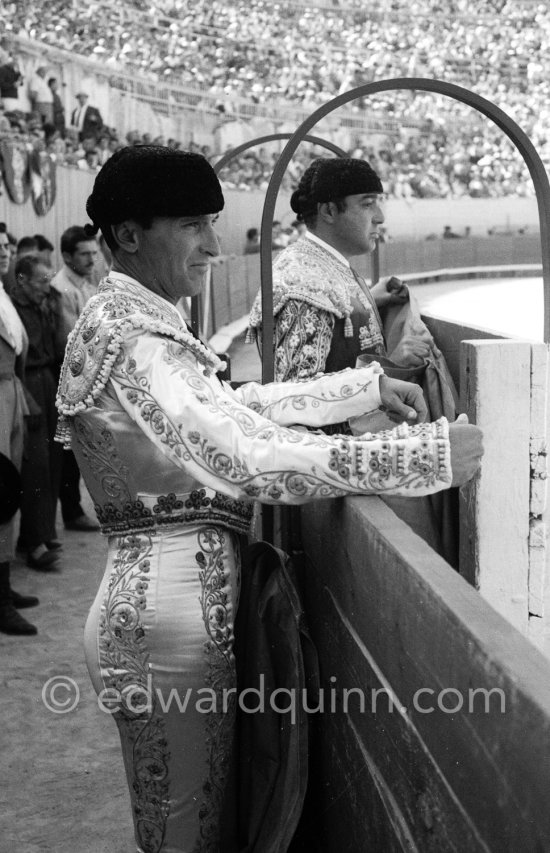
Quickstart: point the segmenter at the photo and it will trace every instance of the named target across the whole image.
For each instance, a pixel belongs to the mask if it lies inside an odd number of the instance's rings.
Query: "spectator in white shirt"
[[[44,66],[40,66],[36,70],[29,83],[29,95],[32,107],[32,111],[40,117],[42,124],[53,124],[53,93],[48,85],[46,73],[48,69]]]

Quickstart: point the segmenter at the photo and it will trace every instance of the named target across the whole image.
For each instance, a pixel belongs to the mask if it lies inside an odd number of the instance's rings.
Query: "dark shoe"
[[[30,567],[40,571],[50,571],[54,569],[57,562],[58,556],[57,552],[53,551],[45,551],[37,558],[33,557],[32,554],[28,554],[26,564]]]
[[[6,634],[15,635],[33,635],[37,634],[37,628],[20,615],[12,604],[2,604],[0,607],[0,631]]]
[[[12,589],[11,592],[11,602],[14,607],[18,609],[23,609],[33,607],[39,605],[39,600],[36,596],[24,595],[18,593]]]
[[[74,530],[84,532],[99,531],[99,525],[84,514],[83,514],[74,519],[65,523],[65,528],[69,530]]]

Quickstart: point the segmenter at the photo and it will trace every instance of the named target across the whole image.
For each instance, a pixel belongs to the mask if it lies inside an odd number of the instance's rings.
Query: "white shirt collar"
[[[348,260],[339,252],[333,247],[325,241],[320,238],[308,230],[305,234],[306,238],[319,245],[334,256],[338,260],[342,263],[347,267],[350,268],[350,264]]]

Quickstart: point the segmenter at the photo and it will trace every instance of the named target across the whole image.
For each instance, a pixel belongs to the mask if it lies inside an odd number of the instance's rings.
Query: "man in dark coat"
[[[21,507],[20,546],[27,551],[27,565],[39,570],[50,570],[56,561],[60,547],[55,528],[56,509],[60,478],[59,453],[54,441],[57,420],[55,402],[58,374],[64,348],[61,320],[60,294],[49,287],[53,270],[37,255],[30,254],[20,258],[15,265],[16,282],[12,295],[13,302],[26,331],[29,343],[25,366],[24,381],[26,388],[40,408],[40,413],[28,430],[21,473],[23,493]]]
[[[87,138],[97,139],[104,125],[100,112],[97,108],[87,104],[88,96],[85,92],[79,92],[76,96],[79,106],[72,111],[71,122],[72,126],[78,130],[80,141]]]
[[[7,112],[17,108],[18,104],[18,89],[22,82],[23,78],[15,59],[9,55],[0,66],[0,96]]]
[[[53,124],[55,128],[60,134],[64,139],[66,130],[65,111],[63,104],[58,92],[58,86],[59,86],[57,78],[53,77],[48,79],[48,85],[52,92],[53,98]]]

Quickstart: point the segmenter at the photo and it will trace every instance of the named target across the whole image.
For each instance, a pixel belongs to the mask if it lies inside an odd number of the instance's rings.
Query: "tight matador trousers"
[[[230,756],[236,703],[233,634],[239,571],[238,538],[225,528],[204,523],[110,537],[107,570],[87,621],[85,643],[87,664],[95,688],[104,707],[111,709],[118,725],[133,811],[138,853],[217,853],[219,840],[221,809]]]

